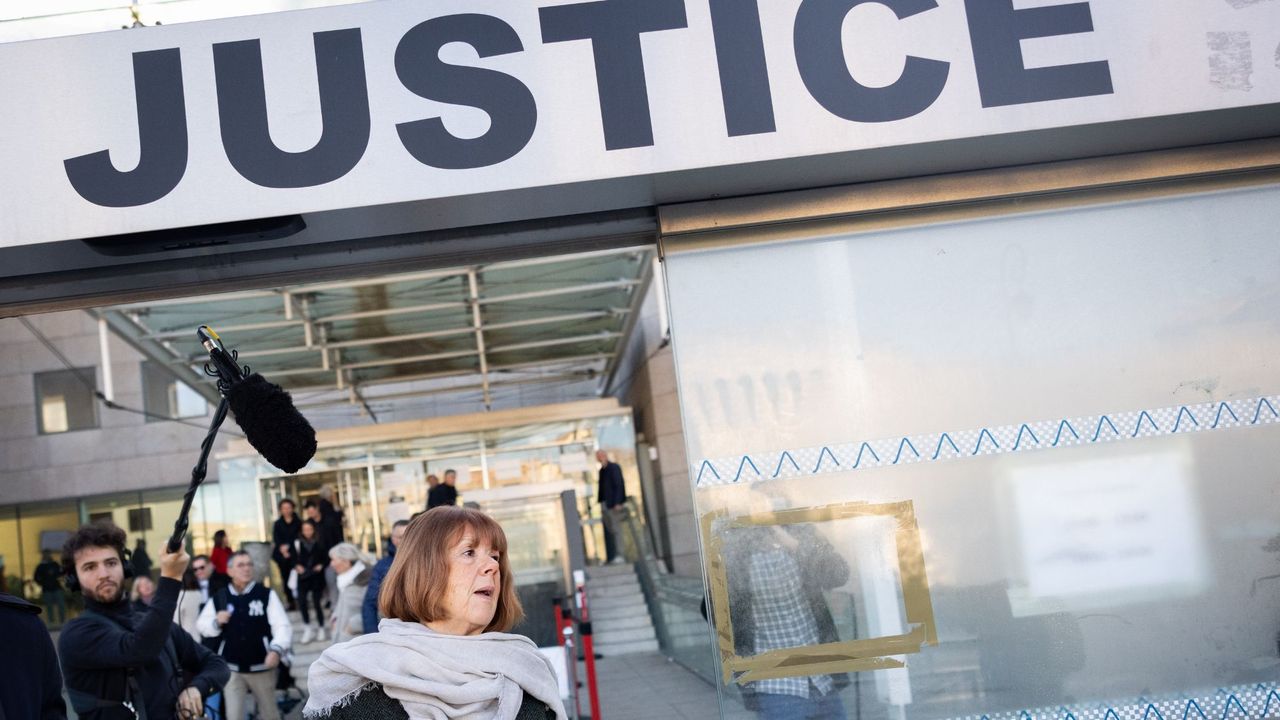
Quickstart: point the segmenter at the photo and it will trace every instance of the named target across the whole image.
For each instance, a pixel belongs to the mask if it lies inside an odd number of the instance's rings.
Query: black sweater
[[[222,659],[194,641],[190,635],[172,621],[180,584],[173,579],[161,578],[151,606],[145,612],[134,612],[126,599],[108,606],[85,598],[85,614],[67,623],[61,634],[58,649],[68,693],[79,716],[85,720],[110,720],[134,717],[122,706],[80,711],[83,702],[95,700],[115,702],[124,700],[127,684],[127,668],[132,667],[150,719],[173,718],[179,692],[188,686],[195,686],[204,698],[222,687],[231,676],[228,667]],[[192,679],[183,683],[184,673]]]
[[[326,720],[408,720],[409,716],[399,701],[391,698],[386,694],[382,686],[377,684],[359,692],[349,704],[334,708],[326,715],[308,715],[307,718],[322,717]],[[555,714],[546,704],[527,694],[525,694],[515,720],[554,720]]]
[[[38,617],[40,609],[20,598],[0,593],[0,636],[10,652],[0,653],[0,710],[0,718],[27,718],[43,720],[65,720],[66,714],[62,693],[62,678],[48,630]]]

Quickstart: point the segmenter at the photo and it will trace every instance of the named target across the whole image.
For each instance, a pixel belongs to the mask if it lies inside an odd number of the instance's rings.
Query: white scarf
[[[362,561],[356,561],[348,570],[337,575],[337,583],[338,591],[340,592],[350,585],[354,580],[366,567]]]
[[[441,635],[418,623],[410,623],[394,619],[382,619],[377,633],[366,634],[330,647],[311,665],[308,677],[309,699],[304,709],[304,718],[323,718],[335,707],[345,706],[372,683],[381,684],[387,696],[400,702],[411,719],[442,720],[514,720],[526,693],[552,707],[558,720],[567,718],[559,693],[559,686],[552,665],[531,640],[521,635],[493,632],[470,636]]]

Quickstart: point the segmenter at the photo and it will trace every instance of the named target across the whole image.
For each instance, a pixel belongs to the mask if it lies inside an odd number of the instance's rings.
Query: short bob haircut
[[[500,591],[494,616],[484,631],[507,632],[523,618],[524,613],[515,591],[515,585],[509,561],[507,540],[501,526],[493,519],[480,511],[456,506],[439,506],[417,516],[409,523],[403,542],[397,549],[394,561],[382,585],[378,603],[379,610],[383,616],[408,622],[425,623],[446,620],[444,604],[449,574],[450,551],[469,529],[474,533],[478,542],[486,543],[499,553]]]

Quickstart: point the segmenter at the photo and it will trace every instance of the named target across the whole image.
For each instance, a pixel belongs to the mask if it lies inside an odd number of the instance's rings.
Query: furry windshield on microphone
[[[305,466],[317,450],[315,430],[293,405],[290,394],[279,386],[268,381],[256,372],[230,385],[225,395],[237,423],[244,432],[249,443],[271,464],[288,473],[293,473]]]

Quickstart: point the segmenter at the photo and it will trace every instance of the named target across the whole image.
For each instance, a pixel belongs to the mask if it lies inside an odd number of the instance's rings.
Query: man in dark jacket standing
[[[379,619],[378,600],[381,585],[394,560],[397,547],[403,540],[409,521],[405,520],[399,520],[393,526],[387,549],[387,554],[375,564],[371,572],[362,606],[362,625],[364,633],[370,633],[377,632]]]
[[[42,601],[45,607],[47,621],[51,627],[62,624],[66,621],[66,602],[61,580],[62,573],[60,565],[52,559],[51,553],[46,550],[43,554],[42,562],[35,568],[33,579],[40,586],[42,593]]]
[[[4,638],[7,647],[17,650],[0,654],[0,718],[29,718],[41,720],[66,720],[65,704],[62,697],[62,677],[49,633],[38,617],[40,608],[14,596],[0,593],[0,637]]]
[[[289,577],[296,563],[293,549],[301,528],[301,521],[295,513],[294,500],[284,497],[278,504],[279,517],[274,522],[272,535],[273,549],[272,556],[280,573],[284,596],[287,602],[287,611],[296,610],[296,603],[293,593],[288,584]]]
[[[190,560],[184,551],[160,555],[161,578],[151,607],[138,613],[131,609],[124,592],[125,533],[111,523],[93,523],[81,528],[66,541],[62,554],[65,571],[85,597],[85,613],[65,625],[59,640],[59,654],[69,697],[76,712],[84,720],[133,720],[137,718],[194,718],[202,716],[205,699],[224,685],[230,674],[224,661],[198,644],[172,620],[181,585],[180,580]]]
[[[456,505],[458,494],[456,487],[457,472],[453,469],[445,469],[443,482],[442,482],[429,489],[427,510],[440,506]]]
[[[602,513],[607,561],[611,564],[618,564],[625,560],[618,554],[616,533],[619,520],[618,515],[625,500],[625,485],[620,466],[616,463],[609,460],[607,453],[603,450],[597,450],[596,457],[600,465],[598,480],[598,500],[602,507]]]

